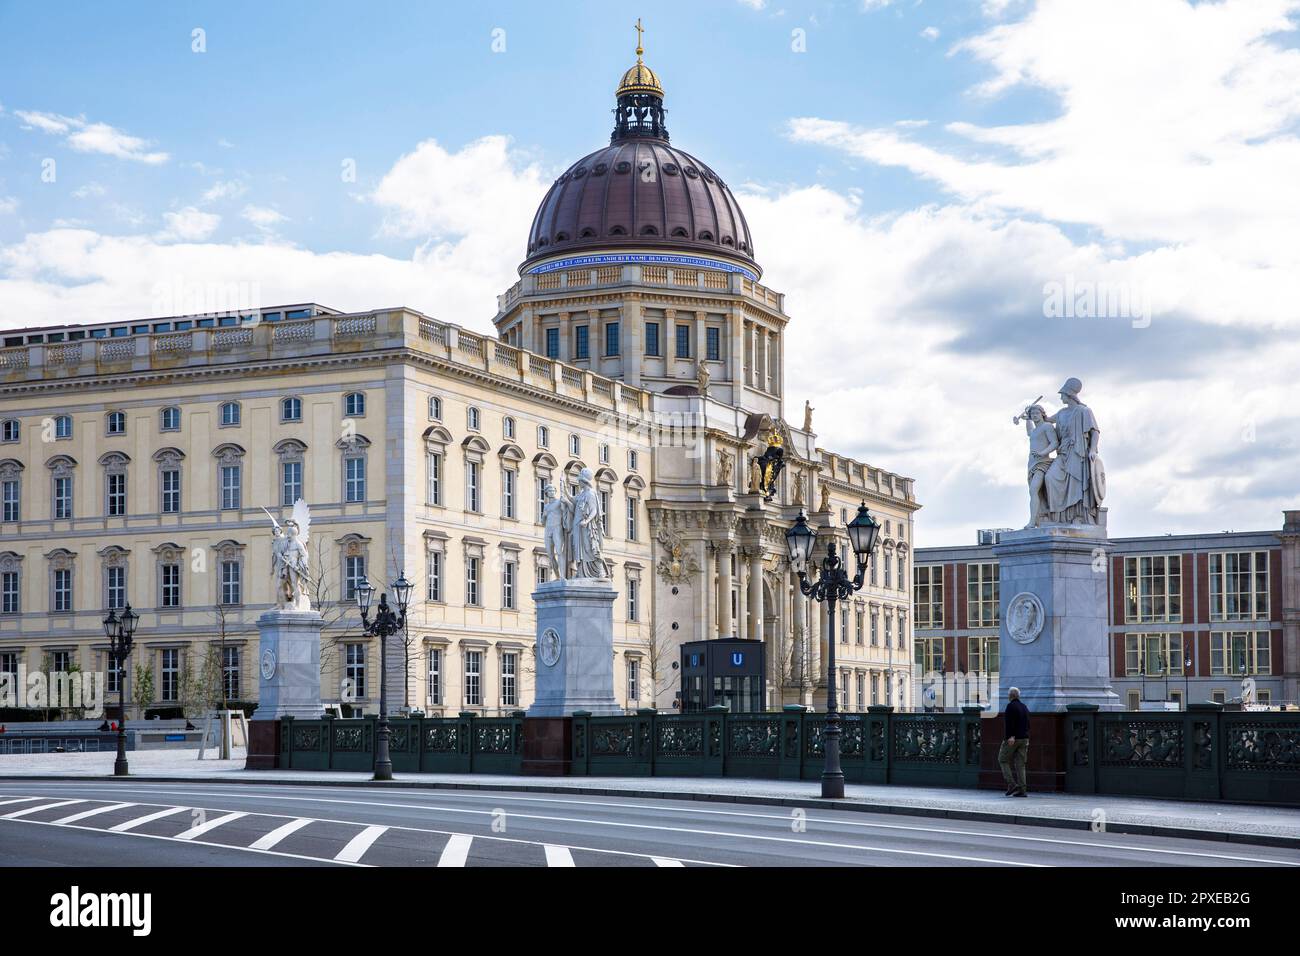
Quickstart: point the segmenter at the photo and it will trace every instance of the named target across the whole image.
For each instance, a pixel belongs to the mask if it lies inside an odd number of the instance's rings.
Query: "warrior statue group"
[[[1040,404],[1032,404],[1012,419],[1014,424],[1024,421],[1030,444],[1028,475],[1030,503],[1030,528],[1051,524],[1072,524],[1095,525],[1101,523],[1100,508],[1105,496],[1105,472],[1098,450],[1100,432],[1093,411],[1078,398],[1083,385],[1078,378],[1069,378],[1058,392],[1065,406],[1054,415],[1048,415]]]
[[[280,610],[311,611],[309,553],[310,509],[304,500],[298,498],[293,505],[291,516],[282,527],[270,513],[266,512],[273,524],[272,541],[272,575],[277,581],[277,605]]]
[[[544,543],[552,574],[556,579],[577,578],[611,578],[610,570],[602,555],[602,545],[605,534],[605,528],[601,497],[594,488],[594,478],[590,468],[582,468],[577,477],[578,491],[571,498],[551,484],[545,490],[546,504],[543,512]]]

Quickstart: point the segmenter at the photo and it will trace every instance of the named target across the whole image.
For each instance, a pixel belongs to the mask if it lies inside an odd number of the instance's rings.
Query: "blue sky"
[[[741,196],[768,285],[787,293],[789,418],[811,397],[823,445],[917,478],[922,544],[972,541],[975,528],[1024,523],[1024,437],[1008,421],[1023,403],[1077,375],[1101,420],[1115,534],[1278,527],[1282,507],[1296,507],[1300,447],[1289,384],[1300,379],[1300,255],[1293,235],[1300,216],[1300,60],[1298,0],[860,0],[803,4],[776,0],[699,0],[693,3],[141,3],[129,5],[0,3],[0,327],[164,314],[158,290],[184,283],[253,282],[263,303],[314,300],[348,310],[403,304],[473,328],[488,329],[496,294],[512,282],[533,210],[556,173],[608,139],[613,86],[634,57],[636,17],[646,23],[646,60],[664,79],[672,140],[712,165]],[[1063,282],[1132,292],[1148,315],[1045,316],[1046,288]]]

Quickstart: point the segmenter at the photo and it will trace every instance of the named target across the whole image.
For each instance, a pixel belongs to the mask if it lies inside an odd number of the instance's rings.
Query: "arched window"
[[[473,431],[479,431],[481,428],[481,414],[479,408],[470,405],[467,409],[467,427]]]
[[[366,398],[363,392],[352,392],[344,396],[344,414],[348,417],[360,417],[366,415]]]
[[[73,421],[70,415],[60,415],[55,417],[54,422],[56,439],[71,439],[73,435]]]
[[[241,425],[242,415],[241,405],[237,402],[226,402],[221,404],[220,409],[220,427],[234,427]]]
[[[429,401],[429,419],[436,421],[441,421],[443,413],[442,399],[438,396],[430,396]]]
[[[126,414],[121,411],[112,411],[106,414],[106,435],[124,435],[126,432],[127,421]]]
[[[8,419],[0,423],[0,442],[9,443],[18,442],[20,437],[20,422],[16,419]]]
[[[160,431],[178,431],[181,427],[181,411],[179,407],[173,406],[170,406],[160,409]]]
[[[298,422],[302,421],[302,401],[299,397],[286,397],[281,400],[281,413],[280,418],[282,422]]]

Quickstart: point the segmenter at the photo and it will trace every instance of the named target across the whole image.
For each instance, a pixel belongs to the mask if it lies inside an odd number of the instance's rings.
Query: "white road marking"
[[[0,800],[0,805],[5,805],[17,803],[28,802],[40,799],[46,799],[43,797],[20,797],[16,798],[11,798]]]
[[[77,799],[73,800],[63,800],[31,807],[9,813],[4,815],[3,819],[17,819],[29,814],[38,812],[63,806],[88,802],[82,799]]]
[[[176,835],[177,840],[191,840],[227,823],[246,816],[248,812],[236,811],[224,815],[192,827],[188,830]]]
[[[387,826],[372,825],[367,827],[353,838],[333,859],[343,862],[359,862],[366,852],[381,835],[388,830]]]
[[[116,825],[110,828],[110,832],[125,832],[152,821],[182,812],[190,808],[178,806],[165,808]]]
[[[75,822],[97,815],[116,810],[134,806],[136,804],[128,803],[117,803],[95,808],[77,813],[50,822],[57,824],[67,824]]]
[[[311,818],[296,818],[263,836],[250,845],[250,849],[267,850],[271,849],[291,834],[313,822]]]
[[[473,838],[464,834],[451,834],[440,856],[437,867],[465,867],[469,851]]]
[[[684,865],[682,861],[675,859],[660,857],[652,857],[654,864],[658,867],[683,867]]]
[[[546,862],[548,867],[575,867],[576,865],[569,849],[565,846],[553,845],[548,844],[544,846]]]

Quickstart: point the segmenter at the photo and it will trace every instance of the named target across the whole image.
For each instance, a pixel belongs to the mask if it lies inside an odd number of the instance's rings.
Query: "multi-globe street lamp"
[[[126,753],[124,689],[125,685],[124,664],[132,649],[134,636],[139,617],[127,603],[120,618],[112,608],[102,622],[105,634],[109,642],[109,659],[116,672],[119,694],[119,714],[117,734],[117,751],[114,769],[114,776],[130,775]]]
[[[816,531],[807,524],[806,517],[801,510],[794,525],[785,533],[791,565],[798,575],[802,594],[827,605],[827,708],[823,742],[825,759],[821,790],[822,798],[843,798],[844,780],[840,758],[840,718],[836,692],[835,635],[835,604],[862,588],[867,564],[876,544],[880,527],[863,502],[846,530],[857,562],[856,574],[850,580],[837,555],[833,538],[827,541],[826,552],[820,563],[817,580],[808,582],[807,568],[816,540]]]
[[[380,678],[380,708],[373,780],[384,781],[392,779],[392,766],[389,749],[389,734],[386,687],[387,665],[387,639],[407,627],[407,613],[413,587],[402,571],[393,586],[398,604],[397,612],[388,604],[387,593],[382,593],[373,621],[368,619],[376,588],[363,579],[356,587],[356,597],[365,633],[379,639],[381,651]]]

